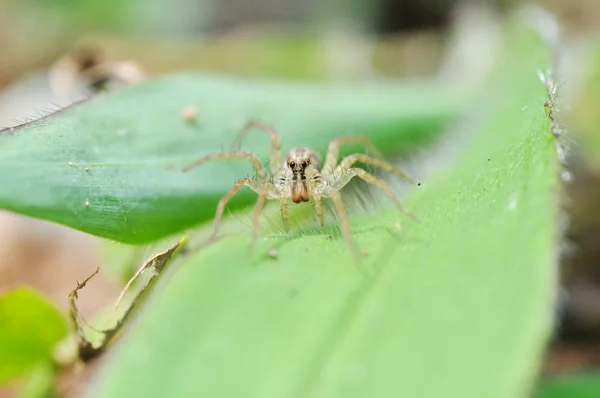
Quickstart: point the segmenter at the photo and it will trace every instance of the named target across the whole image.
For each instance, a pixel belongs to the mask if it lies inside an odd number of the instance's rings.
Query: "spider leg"
[[[284,226],[286,232],[289,231],[290,227],[288,217],[288,210],[287,197],[281,193],[280,197],[281,209],[281,215]]]
[[[270,188],[270,184],[265,184],[248,177],[244,177],[237,180],[232,187],[220,200],[218,204],[217,209],[213,223],[213,232],[208,241],[213,241],[216,237],[218,233],[225,208],[226,205],[231,198],[244,186],[251,188],[252,190],[261,194],[267,189]]]
[[[346,136],[340,137],[330,142],[324,166],[322,170],[323,174],[330,174],[335,168],[337,164],[340,149],[342,145],[353,143],[359,143],[364,145],[366,149],[376,157],[382,158],[380,151],[376,147],[368,136],[362,135],[355,135],[351,136]]]
[[[358,251],[351,233],[350,223],[348,214],[344,205],[340,194],[338,190],[331,188],[328,192],[328,196],[331,198],[340,219],[343,235],[345,239],[348,246],[352,252],[353,256],[357,259],[359,258],[359,253]]]
[[[251,119],[245,125],[238,134],[232,146],[237,151],[241,146],[242,141],[252,128],[256,128],[270,135],[271,148],[270,149],[270,160],[272,173],[275,174],[281,167],[281,140],[277,130],[273,127],[257,120]]]
[[[187,172],[198,166],[206,163],[209,161],[219,159],[247,159],[254,169],[259,180],[263,182],[267,181],[269,177],[269,173],[259,158],[252,153],[244,151],[236,151],[232,152],[222,152],[212,153],[205,156],[192,163],[181,170],[183,172]]]
[[[263,209],[270,189],[270,185],[263,185],[262,189],[260,190],[258,199],[255,206],[253,218],[253,232],[252,239],[249,251],[252,252],[255,246],[259,233],[259,227],[260,215]]]
[[[366,164],[375,166],[394,174],[408,182],[414,185],[414,181],[403,172],[399,170],[389,162],[373,158],[367,155],[363,154],[353,154],[348,156],[343,159],[335,170],[334,175],[338,176],[344,174],[346,170],[350,169],[354,163],[359,161]]]
[[[317,216],[318,222],[321,227],[324,225],[324,218],[323,213],[322,198],[328,190],[328,186],[324,182],[323,176],[319,170],[311,165],[305,172],[306,177],[306,182],[308,186],[309,190],[312,194],[313,199]]]
[[[398,210],[417,222],[419,222],[418,218],[403,207],[387,184],[383,181],[373,176],[361,168],[351,168],[344,171],[342,175],[333,185],[333,189],[341,190],[353,177],[357,176],[368,183],[376,186],[385,192],[398,209]]]
[[[324,224],[323,208],[322,206],[321,197],[319,196],[314,196],[313,199],[314,199],[315,207],[317,214],[319,225],[321,228]]]

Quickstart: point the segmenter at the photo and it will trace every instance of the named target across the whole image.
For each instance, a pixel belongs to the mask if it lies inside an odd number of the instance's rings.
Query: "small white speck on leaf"
[[[515,194],[511,199],[507,207],[507,209],[511,211],[515,210],[518,204],[519,199],[518,194]]]
[[[196,120],[197,116],[197,112],[195,107],[191,105],[184,107],[181,112],[181,115],[183,119],[187,122],[192,122]]]
[[[85,206],[88,207],[90,206],[90,204],[89,200],[86,200],[84,203]]]

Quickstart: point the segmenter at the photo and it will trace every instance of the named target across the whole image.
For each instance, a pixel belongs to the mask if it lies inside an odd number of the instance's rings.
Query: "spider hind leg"
[[[338,179],[339,183],[334,185],[335,189],[339,190],[345,186],[354,176],[358,177],[368,183],[376,186],[383,191],[394,204],[398,210],[417,223],[421,221],[413,214],[404,208],[388,185],[384,181],[373,176],[363,169],[359,168],[350,168],[343,173],[342,177]]]
[[[332,200],[341,223],[342,232],[347,244],[351,251],[353,256],[356,260],[359,258],[360,254],[355,243],[353,238],[350,224],[350,220],[346,209],[339,192],[337,189],[329,189],[328,195]]]

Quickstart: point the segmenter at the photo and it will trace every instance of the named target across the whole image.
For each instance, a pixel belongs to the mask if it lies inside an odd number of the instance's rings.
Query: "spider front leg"
[[[185,167],[180,171],[187,172],[195,168],[212,160],[225,159],[247,159],[250,163],[255,171],[259,180],[265,182],[268,180],[269,174],[260,159],[252,153],[244,151],[236,151],[232,152],[222,152],[212,153],[205,156]]]
[[[324,219],[323,210],[321,199],[321,195],[316,195],[312,198],[314,199],[315,207],[318,219],[319,225],[321,227],[323,227],[324,223]]]
[[[288,232],[290,228],[288,216],[287,196],[285,194],[281,193],[280,194],[281,214],[282,219],[284,226],[285,231]]]
[[[228,202],[243,186],[247,186],[255,192],[259,193],[259,199],[257,203],[257,208],[255,209],[254,226],[254,230],[259,229],[255,226],[258,224],[256,213],[258,212],[259,215],[267,195],[262,193],[268,192],[271,183],[262,183],[246,176],[237,180],[232,187],[220,200],[218,204],[217,209],[213,223],[213,232],[208,241],[213,241],[216,237],[218,233],[223,215],[225,207]],[[254,235],[258,234],[254,231]],[[259,206],[262,200],[262,205]]]
[[[385,182],[373,176],[361,168],[349,168],[351,169],[344,170],[333,184],[333,188],[339,190],[343,188],[352,178],[356,176],[368,183],[376,186],[385,192],[386,194],[398,209],[398,210],[406,215],[414,221],[419,222],[419,220],[415,215],[404,209],[404,208],[400,203],[393,192]]]
[[[237,150],[241,147],[242,141],[252,128],[256,128],[268,134],[269,134],[271,143],[270,156],[271,170],[273,174],[277,173],[280,169],[282,164],[281,159],[281,141],[280,136],[276,129],[269,125],[257,120],[249,120],[238,134],[233,144],[233,148]]]
[[[323,194],[327,192],[328,188],[327,184],[320,171],[316,167],[312,166],[305,171],[306,181],[309,186],[309,189],[311,193],[317,215],[318,223],[321,228],[324,224],[324,219],[322,202]]]

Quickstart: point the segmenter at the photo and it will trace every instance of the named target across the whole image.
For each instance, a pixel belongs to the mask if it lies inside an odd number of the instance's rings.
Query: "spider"
[[[308,147],[299,147],[291,149],[282,162],[281,155],[281,143],[280,136],[276,129],[258,120],[249,120],[239,133],[234,145],[236,149],[228,152],[210,153],[180,170],[185,173],[209,161],[217,159],[247,159],[256,172],[256,178],[244,177],[237,180],[230,189],[221,199],[218,204],[213,224],[213,231],[209,241],[214,240],[218,233],[226,204],[244,185],[259,195],[253,214],[253,233],[250,250],[254,249],[259,233],[259,219],[266,200],[279,200],[281,205],[281,215],[285,230],[289,231],[288,210],[288,201],[289,197],[295,203],[307,202],[313,198],[319,225],[323,226],[324,222],[322,198],[331,198],[341,222],[342,231],[347,244],[354,254],[358,254],[357,248],[352,237],[348,214],[342,202],[340,191],[353,177],[357,177],[382,189],[399,210],[415,221],[419,221],[413,214],[405,210],[387,184],[361,168],[351,167],[358,162],[378,167],[400,177],[410,183],[414,183],[412,179],[388,162],[360,153],[347,156],[337,163],[341,145],[360,142],[369,151],[379,155],[379,152],[368,137],[362,135],[342,136],[330,142],[324,164],[315,150]],[[246,135],[253,127],[270,135],[270,158],[271,174],[255,154],[237,149]]]

